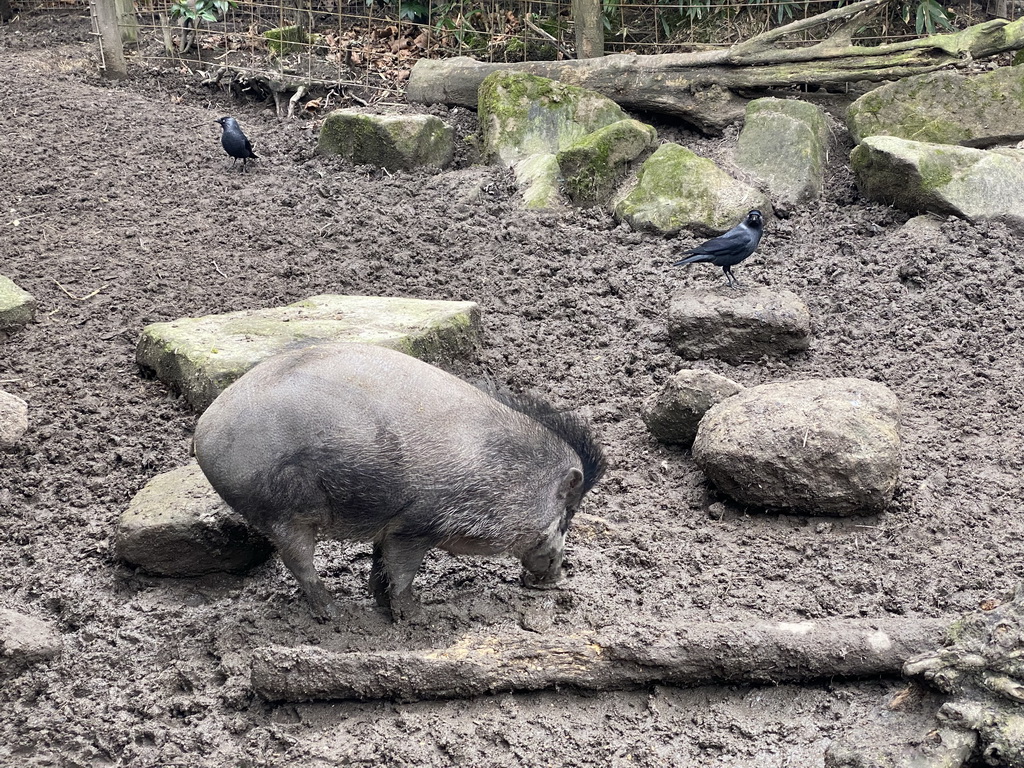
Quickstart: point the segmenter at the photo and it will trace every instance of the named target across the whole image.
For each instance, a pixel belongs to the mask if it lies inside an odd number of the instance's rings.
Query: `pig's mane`
[[[572,448],[580,458],[584,475],[584,493],[589,492],[605,472],[607,465],[603,450],[596,440],[591,427],[583,417],[574,411],[559,411],[541,398],[526,394],[513,394],[488,388],[489,393],[504,405],[531,418],[552,432]]]

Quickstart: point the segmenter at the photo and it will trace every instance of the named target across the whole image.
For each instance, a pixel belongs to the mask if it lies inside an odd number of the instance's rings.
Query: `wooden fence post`
[[[121,78],[126,76],[127,72],[120,31],[118,25],[118,14],[115,0],[91,0],[94,11],[100,39],[101,55],[101,71],[104,76],[110,78]]]
[[[597,58],[604,56],[604,32],[602,14],[602,0],[571,0],[571,11],[575,26],[576,46],[577,59]]]
[[[115,6],[117,10],[118,21],[122,43],[129,44],[134,44],[138,42],[138,20],[135,13],[134,4],[134,0],[115,0]]]

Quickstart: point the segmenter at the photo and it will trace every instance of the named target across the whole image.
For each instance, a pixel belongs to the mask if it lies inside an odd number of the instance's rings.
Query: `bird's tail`
[[[678,266],[691,263],[695,263],[713,260],[713,256],[706,254],[696,254],[673,263],[672,266]]]

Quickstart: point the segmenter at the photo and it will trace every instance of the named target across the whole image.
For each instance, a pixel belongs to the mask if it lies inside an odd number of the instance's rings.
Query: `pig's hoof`
[[[563,577],[562,573],[537,575],[525,570],[520,573],[520,583],[525,587],[532,589],[555,589]]]
[[[315,620],[321,623],[327,623],[335,620],[339,618],[341,612],[336,602],[332,600],[328,602],[310,606],[312,615]]]

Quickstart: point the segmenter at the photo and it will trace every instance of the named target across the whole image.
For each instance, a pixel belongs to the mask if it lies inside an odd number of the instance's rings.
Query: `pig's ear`
[[[559,489],[559,497],[563,499],[568,498],[570,494],[576,491],[582,486],[584,477],[582,471],[576,468],[571,468],[563,480]]]

